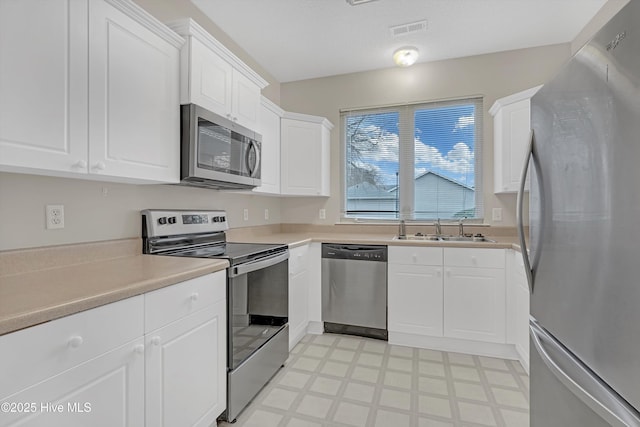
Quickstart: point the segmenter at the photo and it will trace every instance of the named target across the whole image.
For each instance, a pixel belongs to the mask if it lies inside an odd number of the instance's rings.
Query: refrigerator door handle
[[[526,244],[523,220],[523,200],[526,178],[529,167],[529,161],[533,158],[534,138],[533,128],[530,133],[529,142],[521,174],[520,183],[517,195],[517,206],[516,215],[518,236],[522,254],[526,276],[529,287],[530,293],[534,292],[533,273]]]
[[[558,380],[569,390],[592,410],[613,426],[628,427],[640,427],[640,414],[624,400],[595,374],[539,325],[535,319],[531,318],[530,323],[530,333],[534,346],[545,364]]]

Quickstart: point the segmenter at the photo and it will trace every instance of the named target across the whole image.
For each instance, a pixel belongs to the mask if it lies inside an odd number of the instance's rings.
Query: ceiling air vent
[[[427,20],[419,21],[390,27],[390,32],[393,37],[397,37],[415,33],[422,32],[426,31],[428,26]]]
[[[370,2],[375,1],[377,0],[346,0],[350,5],[354,6]]]

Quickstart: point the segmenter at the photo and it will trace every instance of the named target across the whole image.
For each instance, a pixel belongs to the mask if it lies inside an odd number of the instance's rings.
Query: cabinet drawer
[[[388,253],[388,263],[410,265],[428,265],[441,266],[443,261],[443,252],[442,248],[430,247],[404,246],[389,246]]]
[[[109,351],[143,335],[143,317],[144,301],[142,296],[137,296],[59,319],[2,336],[0,338],[0,400],[10,394],[57,374]]]
[[[152,331],[226,298],[226,271],[219,271],[151,292],[145,294],[145,328],[145,332]]]
[[[505,268],[505,253],[503,249],[462,248],[444,248],[444,266],[472,267],[495,268]]]

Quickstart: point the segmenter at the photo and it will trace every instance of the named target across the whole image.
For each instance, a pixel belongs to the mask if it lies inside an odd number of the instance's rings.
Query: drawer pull
[[[156,346],[160,345],[161,341],[161,338],[158,336],[156,336],[151,339],[151,345],[152,343],[155,347]]]
[[[199,293],[197,292],[195,292],[190,295],[190,299],[192,302],[196,302],[199,298]]]
[[[472,264],[477,265],[477,257],[475,256],[471,256],[471,258]]]
[[[78,348],[83,344],[83,340],[82,336],[72,336],[68,341],[68,345],[69,347],[74,349]]]
[[[143,344],[139,344],[135,346],[134,347],[134,352],[137,354],[143,354],[145,349],[145,347]]]
[[[412,260],[415,264],[417,261],[417,256],[416,254],[412,254]]]

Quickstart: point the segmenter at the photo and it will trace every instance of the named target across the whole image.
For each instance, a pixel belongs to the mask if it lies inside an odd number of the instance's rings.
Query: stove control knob
[[[224,222],[226,221],[226,217],[225,216],[221,216],[219,217],[220,221],[220,222]]]
[[[215,223],[220,222],[220,217],[218,216],[214,216],[216,217],[212,217],[212,221]]]
[[[175,224],[177,220],[176,221],[176,217],[169,217],[168,219],[168,223],[171,224]]]
[[[163,225],[167,224],[167,218],[165,217],[161,217],[158,219],[158,223],[161,225]]]

